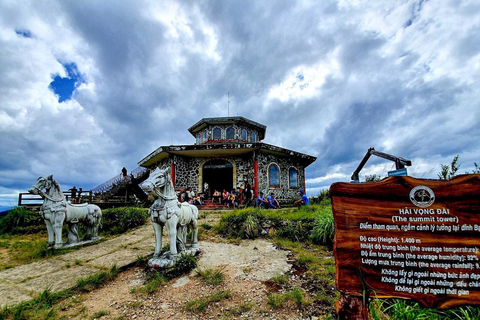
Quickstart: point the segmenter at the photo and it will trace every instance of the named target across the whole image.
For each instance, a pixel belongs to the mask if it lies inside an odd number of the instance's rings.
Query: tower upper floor
[[[227,117],[205,118],[202,119],[188,129],[189,132],[195,137],[197,145],[213,143],[238,142],[247,143],[249,142],[254,143],[262,141],[265,138],[266,126],[251,120],[238,116],[234,117]]]

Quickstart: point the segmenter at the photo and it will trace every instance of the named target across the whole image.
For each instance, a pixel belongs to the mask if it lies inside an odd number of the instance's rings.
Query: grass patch
[[[89,292],[93,290],[98,288],[107,282],[115,279],[119,271],[115,264],[114,266],[107,271],[102,271],[82,279],[78,280],[76,284],[75,289],[81,292]]]
[[[480,308],[477,307],[467,306],[460,307],[447,310],[440,310],[423,307],[419,303],[412,300],[394,299],[372,299],[370,303],[370,312],[374,320],[387,319],[418,319],[441,320],[472,320],[480,319]]]
[[[254,303],[250,302],[246,302],[241,304],[237,307],[233,308],[228,311],[225,312],[225,315],[230,316],[239,316],[246,312],[250,310],[254,307]]]
[[[222,301],[223,300],[231,298],[232,295],[231,295],[230,291],[218,291],[209,295],[196,300],[192,300],[185,303],[185,308],[187,311],[194,312],[202,312],[206,310],[209,304]]]
[[[203,229],[207,230],[211,230],[213,228],[210,224],[206,223],[202,223],[201,226]]]
[[[92,315],[91,320],[96,319],[104,316],[109,315],[109,312],[104,310],[99,310],[101,311],[98,311]]]
[[[102,225],[100,229],[101,233],[107,235],[114,235],[121,234],[132,229],[136,228],[145,224],[149,216],[148,209],[144,208],[130,207],[121,207],[117,208],[106,209],[102,211]]]
[[[7,307],[0,310],[0,319],[6,319],[25,320],[30,319],[34,320],[41,319],[53,319],[57,318],[56,304],[69,298],[76,292],[88,292],[115,278],[118,273],[118,269],[114,266],[110,270],[101,272],[85,278],[78,281],[74,289],[69,289],[54,293],[49,289],[44,290],[38,297],[30,301],[21,303],[13,307]]]
[[[286,306],[287,303],[291,302],[295,304],[297,308],[301,308],[306,306],[311,303],[306,299],[304,291],[298,287],[294,287],[294,288],[287,292],[278,294],[279,293],[271,293],[267,296],[268,300],[268,304],[274,308],[280,308]]]
[[[61,249],[54,249],[48,246],[46,239],[41,239],[46,237],[46,233],[36,233],[38,234],[22,235],[17,235],[1,236],[5,238],[2,242],[7,254],[0,259],[0,270],[25,264],[71,252],[80,249],[76,247]]]
[[[144,288],[144,292],[148,294],[153,294],[160,286],[169,281],[167,277],[160,273],[149,273],[149,276],[147,276],[147,280]]]
[[[149,267],[145,267],[145,270],[147,279],[145,287],[144,286],[143,291],[149,294],[153,293],[162,285],[174,278],[189,272],[197,267],[197,258],[188,254],[182,254],[179,259],[173,267],[167,269],[153,270]]]
[[[316,204],[311,206],[306,206],[296,209],[274,210],[266,210],[258,208],[248,208],[232,211],[222,216],[219,222],[215,227],[216,232],[228,238],[253,239],[262,236],[272,235],[271,231],[273,230],[276,237],[285,238],[294,241],[307,241],[312,230],[315,217],[322,213],[323,207]]]
[[[222,270],[218,269],[204,269],[206,270],[197,269],[196,271],[197,273],[205,284],[209,285],[216,286],[223,282],[224,276],[224,274]]]
[[[283,285],[288,283],[288,276],[286,274],[282,274],[271,278],[270,280],[271,282],[279,285]]]

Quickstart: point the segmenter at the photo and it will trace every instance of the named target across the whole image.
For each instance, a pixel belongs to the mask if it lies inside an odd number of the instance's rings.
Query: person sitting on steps
[[[301,190],[297,193],[299,193],[301,197],[300,199],[295,201],[294,204],[295,205],[299,207],[303,206],[304,205],[310,205],[309,199],[308,198],[303,190]]]
[[[275,197],[274,193],[272,192],[270,196],[267,199],[269,207],[270,208],[275,209],[280,208],[280,205],[278,201]]]
[[[263,192],[260,192],[259,197],[258,195],[256,202],[258,207],[259,205],[262,208],[268,208],[269,205],[267,200],[265,198]]]

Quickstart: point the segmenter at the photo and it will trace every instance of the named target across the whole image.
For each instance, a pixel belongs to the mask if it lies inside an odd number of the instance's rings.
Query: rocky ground
[[[152,294],[147,294],[141,290],[145,283],[146,275],[143,268],[135,267],[121,273],[114,281],[95,291],[71,299],[79,302],[68,307],[69,301],[65,302],[63,314],[68,318],[75,319],[210,319],[321,319],[327,316],[321,306],[307,303],[299,308],[293,301],[288,301],[280,307],[275,308],[268,304],[268,294],[272,292],[282,292],[294,286],[301,288],[307,285],[302,275],[295,275],[298,270],[292,267],[294,261],[289,259],[289,252],[277,248],[266,240],[255,240],[251,241],[242,241],[239,245],[224,243],[207,242],[203,241],[201,245],[203,252],[199,258],[198,269],[217,268],[223,272],[224,276],[222,283],[216,286],[205,284],[195,270],[162,286]],[[229,297],[217,302],[209,303],[205,310],[187,310],[187,305],[218,292],[229,292]],[[268,280],[272,277],[289,272],[289,283],[280,286]]]
[[[67,319],[320,319],[331,318],[335,289],[313,281],[295,258],[295,253],[280,248],[270,241],[260,239],[252,240],[230,241],[207,231],[208,228],[203,230],[200,243],[202,251],[199,255],[197,269],[161,285],[152,293],[146,293],[147,272],[144,265],[128,268],[119,274],[116,279],[91,292],[78,294],[63,301],[55,307],[57,317]],[[223,275],[223,279],[219,285],[206,284],[196,270],[219,270]],[[199,223],[205,227],[215,225],[221,214],[202,214]],[[286,292],[295,292],[301,295],[272,303],[272,294],[280,296]],[[323,259],[333,262],[333,254],[329,252],[319,252]],[[327,292],[327,299],[318,299],[319,289],[323,293]],[[139,240],[145,232],[137,231]],[[287,275],[278,280],[271,280],[281,275]]]

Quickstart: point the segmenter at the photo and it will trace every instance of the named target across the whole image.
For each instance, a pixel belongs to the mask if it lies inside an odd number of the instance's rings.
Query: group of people
[[[280,208],[280,204],[276,198],[275,199],[275,195],[273,192],[266,198],[264,197],[264,193],[260,191],[259,195],[256,200],[257,206],[259,206],[266,209],[276,209]],[[298,206],[309,205],[310,203],[308,198],[303,190],[302,190],[298,192],[301,197],[301,198],[295,201],[294,205]]]
[[[190,187],[186,190],[185,195],[185,199],[183,200],[191,204],[198,205],[203,205],[203,195],[193,192],[192,188]]]
[[[70,191],[71,195],[70,201],[72,204],[81,203],[83,189],[80,187],[77,191],[77,189],[74,185],[73,188],[72,188],[67,191]]]
[[[215,189],[213,195],[212,194],[213,201],[214,203],[218,202],[218,204],[222,204],[223,205],[228,207],[226,208],[238,208],[239,204],[241,200],[241,192],[236,192],[235,190],[231,190],[231,192],[229,192],[225,189],[221,192]]]
[[[239,204],[244,204],[247,206],[254,204],[262,208],[269,209],[277,209],[281,208],[280,204],[273,191],[266,199],[263,192],[260,192],[257,198],[252,200],[252,190],[248,183],[245,188],[242,188],[237,191],[232,189],[229,193],[225,188],[221,193],[219,190],[215,189],[212,195],[213,202],[234,209],[239,207]],[[204,198],[203,194],[193,192],[192,188],[190,187],[183,192],[181,201],[185,201],[195,205],[203,205]],[[303,189],[297,193],[299,193],[300,198],[294,202],[294,205],[299,206],[298,207],[311,204]]]

